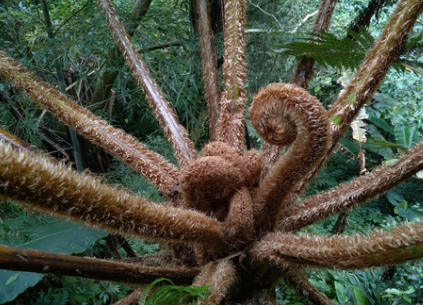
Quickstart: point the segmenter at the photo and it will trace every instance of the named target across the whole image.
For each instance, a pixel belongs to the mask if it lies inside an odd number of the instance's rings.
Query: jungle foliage
[[[422,229],[422,168],[422,42],[421,1],[358,0],[354,1],[224,1],[155,0],[119,1],[28,0],[24,1],[6,0],[0,4],[0,170],[0,242],[4,259],[0,260],[0,270],[0,304],[137,304],[190,303],[207,304],[419,304],[423,298]],[[275,128],[273,116],[307,124],[319,121],[295,140],[302,128],[278,121]],[[312,103],[296,114],[294,97]],[[283,85],[266,87],[272,83],[292,83],[304,89]],[[34,264],[37,256],[44,256],[48,263]],[[125,44],[124,27],[133,44]],[[305,112],[315,113],[317,117],[301,118]],[[280,99],[288,101],[284,107],[277,104]],[[39,185],[36,179],[48,181]],[[276,106],[263,106],[269,101]]]

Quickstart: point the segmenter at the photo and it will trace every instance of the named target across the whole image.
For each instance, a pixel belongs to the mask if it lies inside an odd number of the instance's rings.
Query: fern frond
[[[143,291],[140,297],[138,304],[141,305],[167,305],[188,304],[193,299],[204,298],[205,294],[210,293],[210,286],[193,286],[187,287],[174,285],[172,281],[166,278],[159,278],[147,286]],[[157,288],[151,295],[147,300],[147,297],[153,288],[153,287],[162,282],[168,282],[170,285],[163,285]]]
[[[327,32],[317,33],[309,33],[307,38],[298,38],[297,41],[292,42],[281,45],[275,51],[285,55],[292,55],[296,57],[301,57],[303,56],[314,59],[321,65],[325,67],[331,67],[353,69],[357,68],[363,59],[367,51],[374,44],[374,39],[367,31],[363,30],[359,33],[349,31],[349,33],[353,39],[347,38],[340,39],[335,35]]]

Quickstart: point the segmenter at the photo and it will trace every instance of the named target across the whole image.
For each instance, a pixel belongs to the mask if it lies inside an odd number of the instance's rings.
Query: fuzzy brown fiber
[[[253,199],[254,205],[255,227],[258,232],[268,230],[275,227],[280,210],[286,208],[284,201],[294,186],[317,166],[326,155],[330,144],[329,123],[325,111],[317,99],[303,89],[290,84],[271,84],[257,94],[254,98],[251,108],[251,120],[258,133],[267,141],[280,146],[292,144],[289,150],[277,161],[261,184]]]

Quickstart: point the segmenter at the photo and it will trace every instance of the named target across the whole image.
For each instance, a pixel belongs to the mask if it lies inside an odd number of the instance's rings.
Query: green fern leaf
[[[298,38],[297,41],[286,43],[279,46],[275,51],[284,55],[292,55],[298,57],[304,56],[308,58],[313,58],[318,63],[324,67],[329,67],[353,69],[357,68],[363,59],[367,51],[374,44],[374,39],[364,28],[359,34],[349,30],[349,33],[352,38],[339,38],[333,34],[324,32],[316,34],[314,33],[309,33],[309,38]]]
[[[192,301],[199,298],[204,298],[206,294],[210,292],[209,286],[189,286],[191,287],[176,286],[171,280],[164,278],[159,278],[147,286],[143,291],[140,297],[138,304],[141,305],[168,305],[187,304]],[[148,299],[146,298],[154,286],[164,281],[169,282],[169,285],[163,285],[159,287],[152,293]]]

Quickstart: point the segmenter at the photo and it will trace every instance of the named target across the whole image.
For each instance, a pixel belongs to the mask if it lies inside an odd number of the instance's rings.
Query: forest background
[[[6,1],[0,2],[0,48],[50,84],[58,83],[57,68],[63,72],[65,90],[79,103],[140,140],[169,160],[174,160],[171,149],[130,71],[116,55],[115,44],[94,1],[49,1],[47,9],[51,19],[50,28],[42,7],[43,1]],[[377,6],[370,21],[351,44],[346,45],[343,39],[350,34],[357,17],[370,4],[364,0],[340,0],[336,6],[329,31],[333,35],[318,37],[326,40],[329,47],[319,49],[309,43],[315,37],[310,35],[320,1],[275,1],[247,0],[247,95],[250,101],[259,89],[273,82],[289,82],[299,57],[306,55],[317,59],[315,73],[308,90],[327,107],[336,97],[372,43],[372,37],[377,38],[393,10],[395,1],[369,1]],[[399,153],[406,150],[422,139],[423,125],[422,42],[422,19],[419,19],[397,65],[393,67],[370,102],[355,123],[355,131],[351,130],[343,138],[326,167],[307,189],[305,195],[315,194],[347,181],[386,162],[394,162]],[[154,0],[133,29],[133,40],[155,78],[199,149],[208,139],[207,115],[196,20],[192,2],[185,0]],[[89,169],[113,184],[125,187],[137,194],[158,200],[162,199],[159,192],[124,164],[78,136],[79,155],[74,153],[75,149],[71,131],[37,106],[8,82],[0,78],[0,127],[37,147],[49,152],[54,157],[72,162],[81,170]],[[34,215],[24,211],[8,200],[0,205],[0,244],[87,256],[120,259],[152,253],[160,249],[159,245],[136,239],[122,240],[118,237],[39,214]],[[423,262],[414,261],[394,268],[359,271],[312,271],[310,281],[337,304],[423,304]],[[132,288],[126,285],[62,276],[43,275],[21,272],[0,271],[0,303],[23,304],[111,304],[129,292]],[[346,214],[332,217],[303,230],[315,233],[365,233],[376,228],[390,229],[404,221],[418,222],[423,214],[423,181],[416,177],[403,183],[383,196]],[[218,65],[223,62],[222,23],[219,9],[212,11],[212,24],[217,47]],[[281,304],[304,304],[293,291],[282,284],[275,289]],[[133,1],[113,1],[121,20],[130,24]],[[259,148],[262,142],[247,117],[247,144]],[[115,79],[109,95],[98,83],[104,72]],[[219,2],[211,2],[211,7],[219,8]]]

